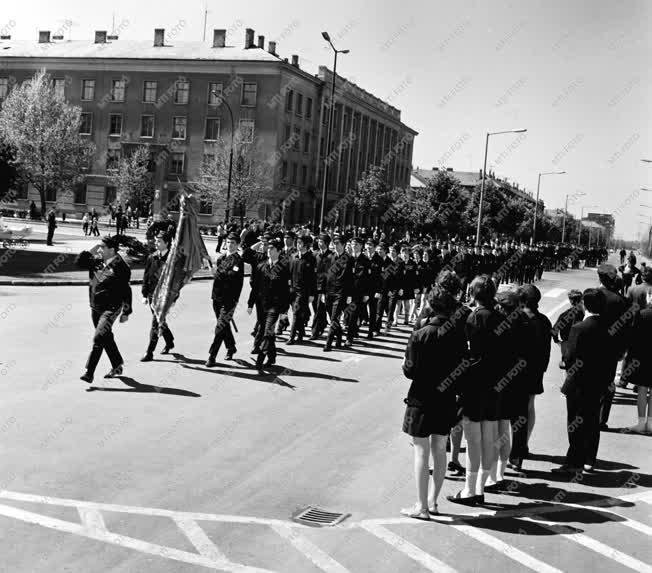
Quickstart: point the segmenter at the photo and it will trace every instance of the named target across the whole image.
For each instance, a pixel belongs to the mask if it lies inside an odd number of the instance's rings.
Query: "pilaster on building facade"
[[[231,215],[260,218],[271,217],[292,223],[318,220],[323,186],[324,161],[329,161],[326,211],[340,224],[353,222],[353,213],[344,199],[370,165],[384,165],[389,185],[408,187],[415,132],[400,121],[400,111],[342,77],[336,76],[335,109],[330,154],[326,150],[332,72],[323,66],[314,76],[300,67],[298,55],[281,59],[274,41],[267,42],[248,28],[240,45],[228,44],[227,29],[214,29],[212,42],[183,41],[156,28],[153,42],[123,40],[96,30],[94,40],[57,40],[42,30],[37,41],[0,40],[0,105],[13,86],[31,78],[38,70],[45,69],[51,76],[55,88],[69,103],[82,107],[82,133],[97,146],[93,163],[83,182],[71,194],[52,189],[47,203],[75,218],[94,208],[102,215],[117,198],[111,175],[120,159],[139,146],[147,146],[151,156],[150,167],[157,192],[153,210],[178,210],[176,198],[180,185],[198,180],[202,163],[218,151],[217,146],[230,146],[232,132],[236,142],[250,143],[263,191],[259,200],[244,211],[231,200]],[[200,223],[212,225],[224,219],[225,200],[218,200],[201,204]],[[17,208],[25,209],[33,199],[39,205],[38,191],[31,188],[17,190]],[[233,112],[233,125],[227,107],[220,103],[223,98]]]

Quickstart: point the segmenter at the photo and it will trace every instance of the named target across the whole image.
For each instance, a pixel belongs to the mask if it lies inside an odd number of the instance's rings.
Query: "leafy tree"
[[[370,215],[380,210],[389,191],[386,181],[385,168],[381,166],[371,166],[368,170],[363,173],[361,179],[357,182],[356,187],[349,193],[350,202],[364,215]]]
[[[35,187],[39,192],[42,216],[46,210],[46,195],[49,190],[72,192],[73,185],[84,178],[83,170],[88,167],[94,152],[94,145],[79,133],[81,122],[81,108],[69,104],[55,93],[50,76],[42,69],[31,79],[14,88],[5,100],[0,113],[0,136],[12,147],[21,178]]]
[[[15,189],[18,182],[18,170],[15,164],[15,155],[12,149],[7,143],[0,141],[0,198],[3,198],[11,189]]]
[[[439,172],[427,181],[425,192],[432,208],[430,221],[426,221],[425,225],[430,227],[429,231],[437,233],[446,233],[452,235],[464,233],[467,225],[464,215],[468,202],[468,198],[464,192],[458,180],[446,172]]]
[[[121,158],[115,172],[111,177],[111,182],[116,188],[116,199],[118,203],[130,204],[134,208],[138,208],[142,211],[154,198],[154,188],[153,175],[149,170],[150,152],[147,146],[139,146],[134,150]]]

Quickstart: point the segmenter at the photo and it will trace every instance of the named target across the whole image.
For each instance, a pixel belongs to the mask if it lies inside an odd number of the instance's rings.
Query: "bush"
[[[210,233],[212,236],[216,236],[217,234],[217,227],[211,227],[210,229]]]

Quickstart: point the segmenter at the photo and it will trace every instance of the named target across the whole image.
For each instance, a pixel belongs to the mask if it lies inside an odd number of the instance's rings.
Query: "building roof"
[[[410,187],[413,188],[422,188],[426,187],[426,183],[413,172],[410,177]]]
[[[40,43],[36,41],[14,40],[0,40],[0,58],[34,58],[43,59],[47,58],[148,59],[175,60],[238,61],[253,61],[276,62],[282,61],[279,56],[270,53],[264,49],[256,47],[246,48],[239,46],[213,47],[209,42],[193,41],[166,40],[165,46],[154,46],[152,41],[128,40],[107,41],[106,43],[96,43],[86,40],[76,40],[54,41],[47,43]]]

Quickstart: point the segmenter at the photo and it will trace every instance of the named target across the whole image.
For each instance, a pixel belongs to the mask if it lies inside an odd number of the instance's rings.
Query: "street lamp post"
[[[210,92],[218,98],[217,106],[224,104],[229,112],[231,123],[231,132],[230,136],[231,142],[230,147],[227,192],[225,214],[225,223],[228,225],[230,213],[230,199],[232,175],[234,145],[234,134],[235,128],[233,114],[231,107],[223,96],[223,95],[213,90]]]
[[[578,246],[581,246],[581,231],[582,227],[583,213],[584,209],[589,208],[594,208],[598,206],[594,205],[587,205],[589,206],[584,205],[586,206],[581,206],[581,213],[580,218],[578,222]],[[589,238],[590,240],[590,236],[589,234]]]
[[[567,194],[566,193],[565,202],[565,207],[563,216],[562,231],[561,243],[564,243],[565,235],[566,218],[567,214],[568,204],[568,199],[569,195]],[[582,192],[577,194],[575,195],[577,196],[583,196],[586,194]]]
[[[484,194],[488,150],[489,136],[494,135],[508,133],[520,133],[528,131],[524,129],[517,129],[494,132],[487,132],[486,137],[484,160],[481,183],[478,217],[476,235],[476,245],[480,246],[480,231],[481,225]]]
[[[551,172],[539,173],[538,178],[537,191],[536,195],[536,199],[534,207],[533,225],[532,232],[532,236],[530,242],[531,246],[535,241],[536,228],[538,207],[539,196],[541,177],[546,175],[559,174],[565,174],[565,171],[560,171],[558,172]]]
[[[331,95],[329,113],[329,119],[328,123],[326,148],[324,156],[324,167],[321,205],[319,226],[319,230],[323,231],[323,225],[327,191],[328,170],[329,166],[329,159],[331,144],[333,117],[334,119],[335,97],[336,78],[337,58],[338,54],[345,54],[349,53],[349,49],[343,50],[337,50],[334,46],[327,32],[322,32],[322,36],[330,45],[334,53],[334,59],[331,89]]]

